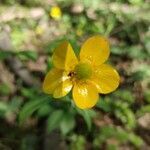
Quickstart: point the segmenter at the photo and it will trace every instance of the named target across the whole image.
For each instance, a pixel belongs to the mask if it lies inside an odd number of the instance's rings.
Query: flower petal
[[[79,82],[75,84],[73,88],[73,98],[75,103],[79,108],[84,109],[90,108],[94,106],[97,102],[99,97],[98,92],[96,88],[93,84],[89,83],[79,83]]]
[[[100,65],[106,61],[109,56],[110,51],[109,50],[109,44],[107,40],[105,38],[98,35],[96,36],[94,36],[85,41],[85,42],[81,48],[80,55],[80,60],[83,61],[88,61],[94,65]]]
[[[68,70],[72,70],[74,67],[78,62],[77,58],[70,44],[66,41],[62,43],[54,50],[53,59],[54,66],[56,67],[56,68]]]
[[[70,91],[72,87],[72,83],[70,79],[64,71],[54,68],[48,72],[44,80],[43,85],[43,91],[48,94],[54,94],[52,95],[56,98],[59,98],[65,96]]]
[[[93,76],[91,80],[94,81],[94,82],[98,89],[99,93],[103,93],[104,94],[109,93],[113,91],[119,86],[120,78],[118,73],[115,69],[110,66],[106,64],[104,64],[100,65],[97,69],[95,69]]]
[[[62,82],[56,87],[54,92],[53,95],[54,98],[59,98],[64,96],[68,94],[71,90],[73,85],[71,81],[71,80],[68,79],[66,80],[63,82]]]

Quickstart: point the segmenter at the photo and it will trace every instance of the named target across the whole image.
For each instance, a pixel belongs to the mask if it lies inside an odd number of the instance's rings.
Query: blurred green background
[[[0,150],[139,150],[150,150],[150,25],[150,0],[54,0],[0,0],[0,122]],[[81,110],[75,107],[72,101],[68,95],[60,100],[55,100],[42,92],[41,85],[46,73],[52,66],[51,57],[53,50],[62,40],[66,39],[70,41],[78,55],[79,49],[83,41],[89,37],[98,34],[108,37],[111,47],[111,55],[109,61],[119,71],[121,78],[121,82],[119,88],[113,93],[106,95],[101,95],[99,102],[92,110]]]

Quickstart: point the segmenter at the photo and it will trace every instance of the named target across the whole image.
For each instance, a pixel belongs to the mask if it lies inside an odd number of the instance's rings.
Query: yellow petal
[[[78,61],[74,52],[70,44],[66,41],[62,43],[54,50],[53,58],[53,62],[55,67],[61,69],[70,70],[74,69],[75,65],[79,62]]]
[[[59,98],[64,96],[68,94],[71,90],[73,85],[72,84],[71,80],[68,79],[63,82],[60,83],[62,84],[60,84],[56,87],[54,92],[53,95],[54,98]]]
[[[80,55],[80,60],[83,61],[88,61],[94,65],[100,65],[106,61],[109,56],[110,51],[109,50],[109,44],[107,40],[105,38],[98,35],[96,36],[94,36],[90,38],[86,41],[85,42],[81,48]]]
[[[79,108],[84,109],[90,108],[94,106],[97,102],[99,97],[98,92],[95,86],[90,83],[79,83],[79,82],[75,84],[73,88],[73,98],[75,103]]]
[[[96,68],[93,74],[93,76],[91,80],[94,81],[94,82],[98,89],[99,93],[103,93],[104,94],[109,93],[113,91],[119,86],[120,78],[118,73],[115,69],[110,66],[106,64],[104,64],[100,65],[97,69]]]
[[[57,98],[65,96],[70,91],[72,87],[72,81],[71,83],[70,79],[64,71],[54,68],[48,72],[44,80],[43,85],[43,91],[48,94],[53,94],[54,97]]]

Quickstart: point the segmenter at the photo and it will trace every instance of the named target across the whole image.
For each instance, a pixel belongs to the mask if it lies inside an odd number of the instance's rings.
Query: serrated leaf
[[[115,112],[114,112],[117,118],[121,120],[122,122],[123,123],[124,123],[127,128],[131,129],[135,127],[136,125],[136,121],[135,116],[132,111],[128,108],[126,108],[119,106],[121,107],[116,108]]]

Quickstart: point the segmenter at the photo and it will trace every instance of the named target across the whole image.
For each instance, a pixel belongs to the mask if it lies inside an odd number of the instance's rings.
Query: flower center
[[[78,63],[80,64],[76,65],[75,70],[76,75],[78,79],[86,79],[90,78],[90,77],[92,74],[92,69],[90,65],[86,63]]]

